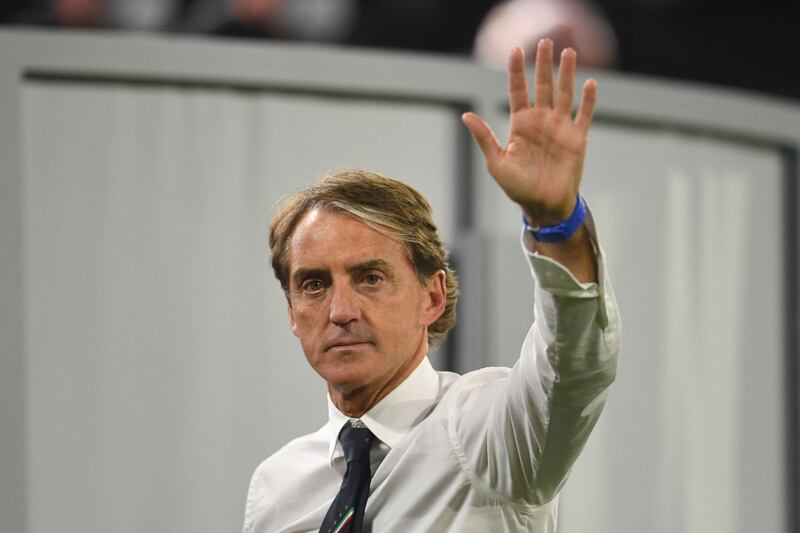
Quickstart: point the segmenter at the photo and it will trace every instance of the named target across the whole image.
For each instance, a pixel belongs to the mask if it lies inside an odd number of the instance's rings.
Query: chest
[[[541,522],[542,527],[552,519],[553,529],[538,527],[531,530],[543,532],[554,531],[554,512],[545,509],[538,519],[527,512],[521,512],[487,495],[472,483],[456,450],[450,443],[446,428],[442,427],[415,432],[387,453],[373,474],[365,512],[365,532],[386,533],[417,531],[426,532],[469,531],[529,531],[533,522]],[[274,486],[275,508],[264,513],[263,520],[257,521],[254,533],[293,533],[317,531],[341,484],[342,473],[328,465],[326,461],[313,468],[313,472],[298,472],[298,476],[288,481],[281,491]]]

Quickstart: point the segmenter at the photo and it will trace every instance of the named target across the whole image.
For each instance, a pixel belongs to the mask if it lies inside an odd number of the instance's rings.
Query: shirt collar
[[[377,438],[391,448],[395,446],[408,431],[419,422],[428,409],[435,401],[439,392],[439,377],[426,356],[411,374],[398,386],[363,415],[360,420]],[[329,445],[329,458],[332,465],[336,453],[341,454],[341,446],[337,447],[338,436],[342,428],[350,419],[336,408],[328,395],[328,408],[329,420],[327,426]]]

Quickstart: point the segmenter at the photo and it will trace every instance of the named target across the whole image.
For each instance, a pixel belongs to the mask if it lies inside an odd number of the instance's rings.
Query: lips
[[[325,346],[325,352],[333,349],[341,349],[354,348],[360,346],[365,345],[370,343],[366,341],[354,340],[339,340],[341,341],[336,341],[329,344]]]

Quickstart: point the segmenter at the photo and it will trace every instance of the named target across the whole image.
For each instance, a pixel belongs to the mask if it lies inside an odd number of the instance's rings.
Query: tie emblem
[[[355,511],[355,507],[351,506],[344,515],[341,519],[339,523],[335,525],[331,532],[332,533],[341,533],[348,524],[354,517]]]

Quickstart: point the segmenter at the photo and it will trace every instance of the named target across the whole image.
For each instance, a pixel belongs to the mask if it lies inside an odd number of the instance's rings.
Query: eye
[[[323,282],[319,279],[310,279],[303,282],[302,287],[303,292],[311,293],[315,293],[321,291],[324,287]]]
[[[374,273],[369,273],[363,276],[362,281],[366,284],[372,286],[376,286],[381,284],[383,280],[382,276]]]

